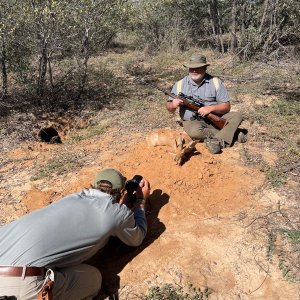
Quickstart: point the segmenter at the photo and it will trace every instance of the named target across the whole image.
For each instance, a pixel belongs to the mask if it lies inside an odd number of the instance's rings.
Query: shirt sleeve
[[[221,103],[225,102],[229,102],[230,100],[230,98],[227,90],[224,85],[220,79],[218,79],[219,82],[219,86],[216,93],[216,101]]]
[[[116,235],[121,241],[130,246],[138,246],[141,244],[145,237],[147,232],[147,223],[144,210],[140,208],[135,208],[134,213],[130,212],[130,213],[123,221],[117,230]]]

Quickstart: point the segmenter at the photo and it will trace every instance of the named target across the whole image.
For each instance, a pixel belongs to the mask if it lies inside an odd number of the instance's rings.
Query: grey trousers
[[[53,296],[54,300],[71,300],[93,299],[98,293],[101,287],[102,277],[98,269],[92,266],[83,264],[74,267],[64,268],[57,271],[48,270],[47,273],[46,278],[38,276],[22,277],[16,277],[0,275],[0,296],[15,296],[17,300],[36,300],[38,292],[40,291],[48,277],[54,277],[54,281]]]
[[[224,128],[220,130],[216,128],[208,122],[207,123],[205,118],[198,119],[190,121],[183,121],[183,126],[185,131],[192,139],[197,140],[203,142],[206,137],[212,137],[216,138],[221,141],[225,141],[227,145],[231,146],[233,143],[234,136],[238,128],[242,121],[242,114],[238,112],[230,112],[221,116],[226,119],[228,123]]]

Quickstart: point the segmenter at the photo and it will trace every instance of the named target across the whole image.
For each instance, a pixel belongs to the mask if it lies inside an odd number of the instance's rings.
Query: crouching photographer
[[[147,223],[145,215],[145,201],[148,197],[150,192],[150,186],[148,181],[140,176],[134,177],[127,182],[124,176],[118,171],[114,169],[104,169],[96,177],[93,187],[89,189],[84,189],[80,192],[71,194],[41,209],[32,212],[11,223],[0,228],[0,294],[4,299],[33,300],[40,299],[71,300],[92,299],[97,295],[101,287],[102,275],[98,269],[88,264],[84,263],[107,244],[111,235],[117,237],[124,243],[131,246],[139,246],[145,238],[147,231]]]

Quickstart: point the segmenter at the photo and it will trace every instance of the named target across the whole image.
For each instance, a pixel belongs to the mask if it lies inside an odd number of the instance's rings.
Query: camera
[[[139,184],[143,178],[141,175],[134,175],[134,177],[126,182],[125,185],[125,190],[126,190],[130,200],[132,201],[136,201],[136,197],[135,193],[139,186]]]
[[[139,184],[143,178],[141,175],[134,175],[134,177],[126,182],[125,184],[125,188],[127,191],[128,192],[133,191],[131,192],[135,192],[138,189],[139,185]]]

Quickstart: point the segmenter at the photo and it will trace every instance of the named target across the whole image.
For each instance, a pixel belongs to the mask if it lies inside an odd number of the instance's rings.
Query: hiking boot
[[[239,143],[243,143],[247,142],[247,134],[243,133],[245,132],[240,131],[238,134],[238,136],[237,140]]]
[[[217,154],[221,152],[221,145],[219,140],[215,138],[206,138],[205,141],[205,145],[208,150],[211,154]]]

